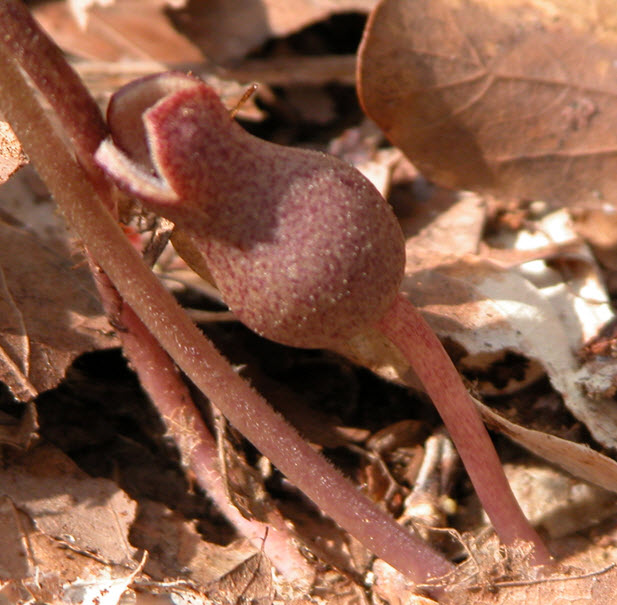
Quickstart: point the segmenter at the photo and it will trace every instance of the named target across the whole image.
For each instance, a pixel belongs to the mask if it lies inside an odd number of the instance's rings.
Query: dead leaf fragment
[[[26,604],[35,602],[63,605],[67,603],[118,605],[119,598],[141,569],[133,560],[135,550],[128,542],[128,529],[133,520],[136,505],[109,480],[91,478],[77,468],[73,462],[53,446],[40,445],[23,454],[5,452],[0,480],[0,603]]]
[[[263,554],[258,553],[215,583],[204,592],[216,603],[230,603],[247,602],[266,605],[273,602],[275,592],[273,582],[272,568],[267,558]]]
[[[128,529],[134,518],[136,506],[113,482],[105,479],[93,479],[78,469],[74,463],[53,446],[41,445],[23,454],[14,456],[0,471],[0,496],[7,498],[19,509],[27,512],[38,529],[48,536],[60,540],[75,550],[93,553],[112,563],[130,564],[135,549],[128,543]]]
[[[600,199],[613,200],[617,197],[617,82],[614,59],[617,48],[617,37],[614,25],[617,15],[613,3],[602,3],[592,11],[589,4],[561,0],[537,1],[519,0],[383,0],[371,15],[359,53],[358,87],[360,99],[367,113],[379,124],[391,141],[404,151],[426,177],[445,186],[495,192],[520,198],[553,200],[571,203]]]
[[[21,418],[17,419],[11,415],[4,412],[0,412],[0,444],[5,444],[19,449],[23,449],[27,448],[35,437],[38,427],[37,412],[34,401],[25,403]]]
[[[121,575],[117,573],[110,567],[105,567],[93,574],[85,578],[79,578],[64,588],[63,594],[68,603],[78,605],[119,605],[124,594],[142,569],[147,557],[144,555],[140,564],[133,570]]]
[[[48,2],[36,6],[33,11],[37,19],[49,35],[66,51],[79,57],[109,61],[119,61],[129,59],[137,59],[161,62],[169,65],[202,61],[203,57],[197,48],[185,37],[176,31],[164,10],[166,3],[158,0],[117,0],[119,1],[102,3],[88,2],[77,11],[79,23],[75,20],[66,2],[62,1]]]
[[[374,7],[376,0],[295,0],[291,2],[282,2],[278,0],[238,0],[233,3],[233,10],[226,0],[211,0],[206,3],[191,3],[186,10],[176,12],[176,19],[179,29],[187,34],[204,52],[207,57],[216,63],[223,64],[239,59],[255,49],[269,38],[287,36],[313,23],[327,18],[333,14],[345,12],[361,12],[366,13]]]
[[[17,400],[27,401],[40,392],[54,387],[63,377],[66,369],[76,356],[86,351],[112,346],[114,342],[102,312],[87,267],[76,268],[64,249],[42,244],[40,240],[23,229],[0,222],[0,381],[5,382]]]
[[[5,183],[14,172],[27,163],[27,159],[18,140],[7,122],[0,121],[0,184]]]
[[[151,553],[145,567],[146,572],[155,579],[163,580],[170,577],[182,577],[203,586],[217,581],[245,563],[258,552],[247,540],[238,540],[227,546],[223,546],[205,541],[195,528],[195,524],[184,519],[158,503],[147,501],[141,503],[137,519],[131,530],[131,542]]]
[[[83,585],[83,578],[100,578],[109,586],[111,578],[129,578],[133,575],[125,567],[112,565],[88,554],[69,549],[61,542],[37,530],[28,516],[15,507],[13,503],[5,500],[0,512],[3,531],[14,540],[19,539],[19,545],[15,543],[12,549],[9,540],[2,541],[4,560],[11,562],[5,570],[11,575],[6,579],[0,580],[0,604],[29,605],[33,603],[46,603],[50,605],[65,605],[69,603],[93,603],[82,598],[78,601],[71,600],[73,584],[79,590]],[[98,600],[99,605],[117,605],[109,600]],[[19,572],[18,562],[23,563]]]
[[[541,458],[554,464],[574,476],[613,492],[617,492],[617,462],[585,445],[566,440],[553,435],[521,426],[506,419],[487,406],[476,400],[477,404],[486,423],[493,429],[505,434],[528,450]]]

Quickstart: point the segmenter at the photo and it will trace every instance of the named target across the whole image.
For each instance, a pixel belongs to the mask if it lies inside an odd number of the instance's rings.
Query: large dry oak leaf
[[[567,0],[383,0],[371,15],[359,54],[358,88],[364,109],[427,177],[445,186],[487,191],[523,198],[544,198],[564,203],[613,199],[617,194],[617,54],[616,9],[614,3],[601,2],[590,4]]]

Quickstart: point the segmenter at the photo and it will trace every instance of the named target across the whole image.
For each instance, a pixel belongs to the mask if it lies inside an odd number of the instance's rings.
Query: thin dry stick
[[[10,54],[2,48],[0,91],[5,114],[71,226],[87,245],[90,252],[106,273],[125,301],[130,305],[152,334],[180,367],[233,424],[299,488],[323,510],[370,550],[417,583],[448,573],[453,566],[421,540],[408,532],[361,494],[321,456],[252,389],[233,370],[229,364],[197,329],[171,296],[160,284],[125,239],[119,227],[101,204],[96,191],[88,176],[67,150],[61,138],[55,135],[48,120]]]

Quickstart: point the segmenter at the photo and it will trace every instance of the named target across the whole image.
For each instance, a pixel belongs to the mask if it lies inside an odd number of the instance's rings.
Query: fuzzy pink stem
[[[267,523],[245,518],[232,503],[227,495],[219,467],[217,445],[195,405],[188,389],[171,359],[128,305],[122,303],[115,289],[104,275],[99,275],[97,279],[98,287],[107,309],[113,314],[119,310],[116,320],[121,326],[119,333],[125,353],[139,377],[141,385],[151,398],[179,449],[184,463],[192,470],[198,483],[215,503],[228,520],[259,549],[263,548],[269,559],[288,581],[298,583],[308,589],[314,580],[314,570],[299,550],[297,540],[286,524],[280,512],[273,507]]]
[[[323,510],[369,549],[415,582],[425,582],[428,578],[443,575],[451,571],[452,565],[415,535],[411,534],[365,497],[321,456],[235,372],[228,363],[199,331],[141,260],[109,213],[102,205],[95,189],[82,168],[66,150],[61,139],[51,130],[49,121],[34,98],[26,81],[0,43],[0,97],[3,103],[2,108],[23,145],[71,226],[87,245],[90,253],[109,277],[121,296],[132,308],[151,333],[185,373],[223,413],[229,421],[284,473],[291,481]]]
[[[539,565],[550,564],[551,556],[545,545],[525,517],[512,492],[494,447],[478,411],[452,362],[435,334],[417,310],[401,293],[390,309],[378,324],[379,329],[400,349],[416,373],[437,408],[466,468],[477,494],[502,541],[507,545],[512,545],[517,541],[529,541],[535,546],[534,562]]]

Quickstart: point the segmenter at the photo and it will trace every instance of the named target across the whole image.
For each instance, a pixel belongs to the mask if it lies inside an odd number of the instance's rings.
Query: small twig
[[[500,588],[505,587],[514,587],[529,586],[537,584],[541,584],[570,581],[581,580],[602,575],[609,572],[617,567],[617,563],[611,563],[605,567],[597,570],[577,575],[573,575],[569,576],[565,575],[556,575],[528,580],[506,581],[497,581],[492,585]],[[485,588],[482,586],[478,585],[477,588]],[[470,588],[474,588],[474,586],[470,586]]]

